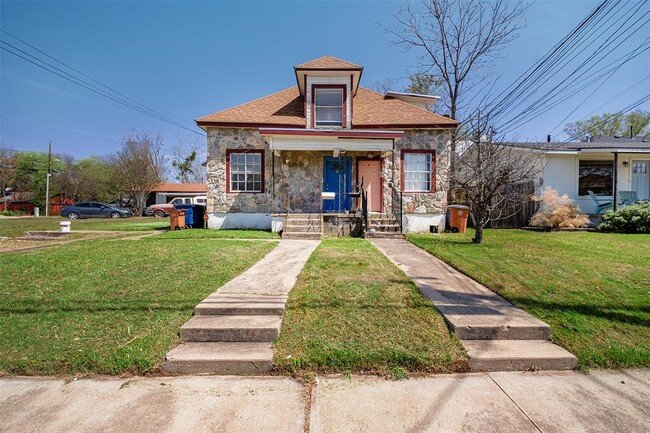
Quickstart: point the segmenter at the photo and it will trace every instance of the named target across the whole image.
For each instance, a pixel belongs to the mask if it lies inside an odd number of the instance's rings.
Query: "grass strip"
[[[486,230],[484,243],[480,245],[471,244],[473,233],[432,235],[426,234],[414,234],[407,236],[410,241],[480,282],[518,306],[552,326],[552,340],[578,356],[581,368],[603,367],[610,368],[649,367],[650,360],[650,235],[626,235],[591,232],[554,232],[548,233],[517,230]]]
[[[449,333],[442,317],[432,304],[421,295],[413,283],[396,267],[368,242],[362,239],[338,238],[323,241],[309,259],[290,295],[280,335],[276,343],[275,365],[277,370],[297,374],[344,372],[368,372],[391,375],[398,377],[404,372],[443,372],[466,371],[468,367],[466,356],[458,340]]]

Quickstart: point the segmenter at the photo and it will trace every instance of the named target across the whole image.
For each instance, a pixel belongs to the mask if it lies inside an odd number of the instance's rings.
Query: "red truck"
[[[162,204],[155,204],[150,206],[145,209],[145,215],[150,216],[152,215],[157,218],[167,217],[169,215],[169,211],[173,210],[175,205],[182,204],[193,204],[205,206],[207,202],[207,196],[196,196],[194,197],[177,197],[172,200],[168,203]]]

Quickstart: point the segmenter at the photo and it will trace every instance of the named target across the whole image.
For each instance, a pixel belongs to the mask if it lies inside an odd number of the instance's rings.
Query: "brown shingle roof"
[[[323,57],[295,66],[295,69],[363,69],[362,66],[345,61],[332,56],[323,56]]]
[[[183,193],[207,193],[207,184],[203,183],[162,183],[155,187],[153,191],[158,192]]]
[[[300,95],[297,87],[292,87],[268,96],[228,109],[195,120],[201,126],[243,126],[248,125],[255,126],[272,126],[305,127],[304,100]],[[385,99],[383,95],[360,86],[357,93],[353,100],[353,128],[360,129],[366,128],[391,127],[403,129],[414,128],[422,129],[438,127],[450,127],[458,124],[455,120],[425,110],[396,99]]]
[[[295,86],[276,93],[263,97],[241,105],[202,117],[196,120],[199,125],[205,122],[239,123],[250,124],[262,124],[288,126],[305,126],[304,105],[304,98],[299,95],[298,89]]]
[[[459,123],[454,120],[437,114],[396,99],[385,99],[384,95],[360,86],[353,100],[353,126],[357,128],[385,126],[390,127],[408,128],[410,126],[420,125],[443,126],[454,126]]]

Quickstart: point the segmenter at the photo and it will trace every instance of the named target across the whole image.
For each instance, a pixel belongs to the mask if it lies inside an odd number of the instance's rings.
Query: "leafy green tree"
[[[405,92],[412,93],[427,95],[431,95],[435,92],[438,87],[442,85],[442,80],[438,79],[432,74],[418,73],[419,74],[414,74],[408,77],[409,81],[409,85],[406,87]]]
[[[592,116],[585,120],[579,121],[565,125],[564,132],[571,138],[577,140],[582,140],[587,135],[596,136],[616,136],[629,137],[632,132],[632,136],[648,134],[650,131],[650,111],[636,110],[626,114],[618,113],[606,113]]]
[[[45,203],[48,161],[48,154],[43,152],[21,152],[16,154],[16,165],[13,182],[15,192],[31,193],[32,197],[31,202],[36,206],[42,207]],[[64,167],[60,157],[52,156],[51,171],[55,173],[59,172]],[[58,192],[51,178],[50,191],[50,195],[56,195]]]
[[[15,152],[14,152],[0,144],[0,196],[4,196],[4,193],[6,189],[11,187],[13,182],[14,175],[16,163],[15,156]],[[5,208],[2,210],[6,210],[6,201],[4,205]]]
[[[67,197],[78,201],[91,200],[105,201],[109,202],[114,200],[118,194],[112,184],[112,171],[110,165],[104,158],[96,156],[77,160],[69,156],[65,156],[62,158],[64,166],[60,173],[58,173],[55,179],[55,184],[59,192],[63,193]]]
[[[183,183],[187,183],[190,182],[190,175],[192,178],[196,178],[193,168],[194,162],[196,161],[197,155],[196,151],[192,151],[188,156],[179,160],[172,160],[172,166],[178,170],[178,174],[175,178]]]

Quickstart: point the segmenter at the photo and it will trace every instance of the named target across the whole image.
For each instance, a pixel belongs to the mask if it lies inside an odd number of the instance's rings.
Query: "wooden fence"
[[[489,221],[488,228],[520,228],[528,225],[530,219],[536,211],[536,204],[531,198],[535,191],[533,180],[529,181],[507,186],[499,196],[492,201],[497,206],[495,210],[492,214],[496,216],[501,215],[501,218]],[[520,198],[515,200],[509,198],[514,197]]]

